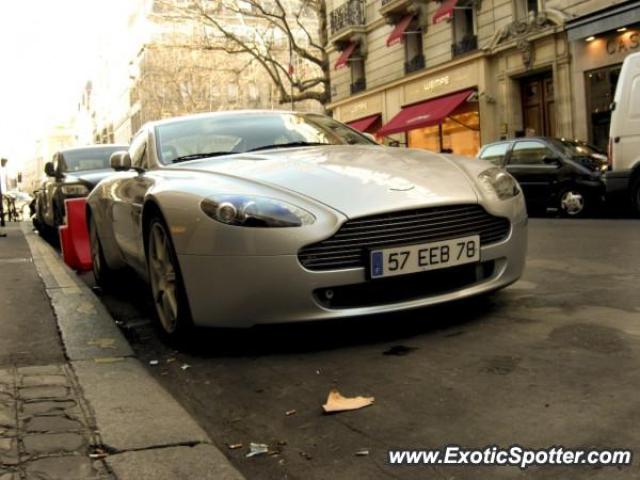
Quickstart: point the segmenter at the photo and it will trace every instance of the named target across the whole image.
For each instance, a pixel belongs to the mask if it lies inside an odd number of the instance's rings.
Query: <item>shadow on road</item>
[[[244,329],[197,328],[189,338],[178,343],[168,341],[160,332],[154,319],[154,313],[147,287],[141,280],[131,278],[125,287],[116,292],[98,293],[107,308],[117,321],[124,333],[135,348],[144,348],[144,342],[160,343],[166,348],[174,348],[184,353],[199,357],[257,356],[306,353],[344,348],[367,344],[395,342],[399,344],[410,343],[412,337],[427,333],[435,334],[446,328],[445,336],[463,335],[466,324],[490,317],[497,307],[499,293],[489,296],[482,296],[443,305],[403,312],[337,320],[265,325]],[[148,320],[141,323],[140,319]]]

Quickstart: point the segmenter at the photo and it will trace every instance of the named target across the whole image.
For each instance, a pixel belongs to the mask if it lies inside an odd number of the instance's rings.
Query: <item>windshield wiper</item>
[[[298,147],[307,146],[330,145],[332,145],[328,143],[324,142],[307,142],[302,141],[298,142],[293,142],[289,143],[279,144],[266,145],[247,150],[247,152],[251,152],[256,151],[269,149],[284,148]]]
[[[179,163],[185,161],[211,157],[230,154],[234,152],[228,152],[218,151],[216,152],[198,153],[181,156],[176,158],[171,161],[173,163]]]

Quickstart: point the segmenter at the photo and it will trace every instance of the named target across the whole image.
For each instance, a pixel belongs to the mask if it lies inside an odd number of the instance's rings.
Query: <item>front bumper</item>
[[[527,218],[512,224],[508,238],[502,242],[482,247],[480,261],[493,264],[491,275],[455,289],[388,303],[384,300],[379,304],[369,301],[367,306],[328,308],[313,293],[323,289],[368,282],[363,268],[333,271],[308,271],[299,263],[297,255],[247,256],[211,256],[183,254],[178,256],[194,322],[198,326],[225,327],[248,327],[260,324],[281,323],[341,318],[412,309],[460,299],[506,287],[520,278],[524,268],[527,243]]]
[[[603,180],[606,186],[606,195],[609,196],[617,195],[626,193],[629,186],[630,172],[628,171],[616,172],[610,171],[603,176]]]

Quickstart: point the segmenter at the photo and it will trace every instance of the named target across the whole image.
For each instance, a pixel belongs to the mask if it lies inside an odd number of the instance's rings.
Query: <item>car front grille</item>
[[[477,264],[470,264],[435,270],[379,279],[375,281],[317,289],[313,292],[316,301],[325,308],[338,309],[355,308],[385,305],[421,299],[445,294],[466,288],[487,280],[495,274],[495,261],[491,260]]]
[[[503,240],[509,235],[510,223],[508,219],[491,215],[478,205],[456,205],[409,210],[358,218],[346,221],[333,236],[320,242],[303,247],[297,255],[302,265],[309,270],[331,270],[364,267],[367,261],[367,251],[372,248],[417,244],[473,235],[480,235],[480,242],[483,246]]]

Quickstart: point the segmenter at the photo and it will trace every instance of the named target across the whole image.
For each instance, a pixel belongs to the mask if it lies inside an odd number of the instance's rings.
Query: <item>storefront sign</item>
[[[370,115],[382,112],[382,98],[379,94],[344,106],[341,108],[340,115],[340,119],[346,122],[358,119]]]
[[[612,38],[607,39],[606,44],[606,50],[609,55],[614,55],[622,53],[625,54],[638,49],[640,46],[640,32],[628,32],[630,33],[625,33]]]
[[[409,104],[468,88],[477,86],[479,75],[477,63],[473,63],[447,71],[448,72],[435,76],[429,76],[410,83],[405,86],[404,105]]]

